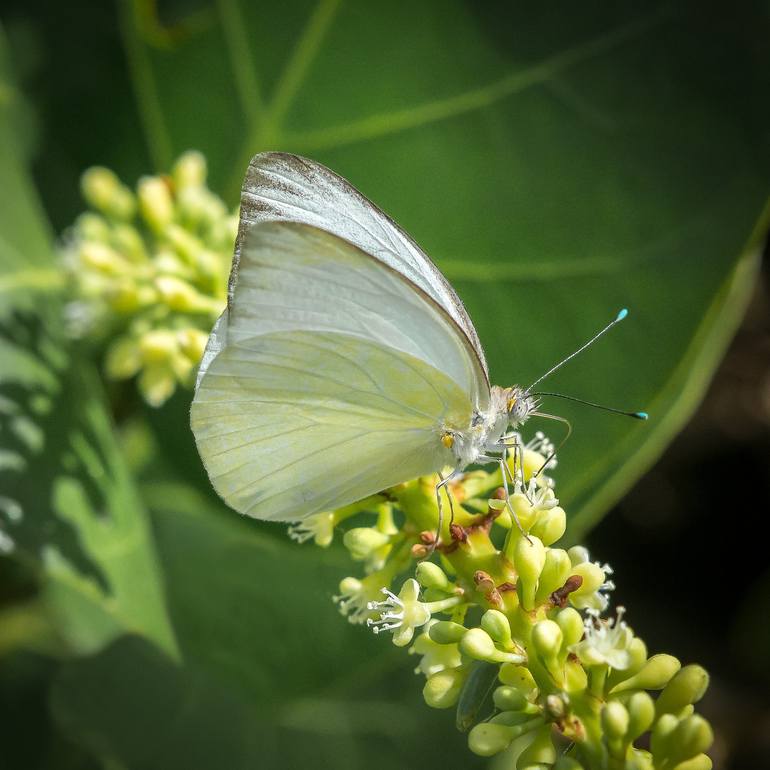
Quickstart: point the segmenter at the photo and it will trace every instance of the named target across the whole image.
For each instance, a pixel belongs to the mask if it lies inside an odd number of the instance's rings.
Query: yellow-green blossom
[[[66,309],[65,320],[71,335],[100,341],[106,349],[104,370],[112,379],[138,378],[138,386],[145,400],[155,407],[164,403],[179,385],[190,386],[212,325],[225,306],[227,278],[238,219],[206,185],[206,162],[199,152],[186,152],[177,160],[169,175],[141,178],[132,192],[111,170],[95,166],[82,175],[81,190],[91,210],[81,215],[70,230],[63,251],[63,261],[70,276],[73,296]]]
[[[692,711],[708,685],[708,674],[696,664],[682,668],[675,657],[665,654],[649,655],[645,644],[624,620],[624,608],[618,608],[615,617],[605,617],[613,584],[609,565],[594,561],[582,545],[565,550],[556,546],[566,527],[566,513],[556,496],[554,482],[540,473],[554,446],[540,433],[524,449],[521,467],[510,458],[511,496],[505,501],[501,472],[473,471],[462,475],[449,489],[454,501],[454,517],[438,532],[438,510],[433,489],[439,478],[415,479],[344,510],[309,518],[292,531],[325,544],[331,539],[331,527],[353,516],[360,516],[342,538],[352,558],[371,574],[343,579],[336,602],[352,622],[366,622],[376,633],[390,632],[397,647],[412,643],[409,653],[421,656],[417,670],[426,676],[422,694],[427,705],[439,709],[457,708],[456,724],[467,732],[470,750],[485,757],[508,750],[518,770],[553,768],[559,770],[707,770],[712,733],[707,722]],[[398,575],[411,571],[397,595],[389,588]],[[655,701],[648,692],[662,691]]]

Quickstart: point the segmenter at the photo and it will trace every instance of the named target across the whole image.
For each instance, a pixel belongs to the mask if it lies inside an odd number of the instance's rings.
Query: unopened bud
[[[542,620],[535,624],[532,630],[532,643],[539,657],[549,666],[556,663],[556,659],[561,650],[563,639],[563,634],[561,628],[555,621],[549,620]]]
[[[541,539],[544,545],[548,546],[557,541],[563,536],[566,529],[566,512],[559,506],[554,507],[540,512],[535,522],[530,529],[530,535],[534,535]]]
[[[496,649],[493,640],[486,631],[480,628],[474,628],[466,631],[460,642],[460,648],[461,652],[475,659],[482,660],[491,660],[495,657]]]
[[[631,696],[626,705],[629,717],[628,734],[629,740],[633,741],[645,732],[650,729],[655,718],[655,704],[648,692],[640,691]]]
[[[583,620],[579,612],[573,608],[568,607],[561,610],[556,614],[555,619],[562,631],[564,639],[563,644],[566,649],[580,641],[584,633],[584,625]]]
[[[172,168],[171,175],[175,185],[179,190],[190,187],[198,187],[203,186],[206,180],[207,170],[207,166],[205,158],[202,153],[193,150],[189,150],[180,155]]]
[[[172,222],[174,215],[174,203],[168,185],[162,178],[148,176],[139,180],[137,187],[140,211],[143,218],[153,231],[161,232]]]
[[[520,711],[526,708],[530,704],[521,691],[513,686],[505,685],[496,688],[493,694],[493,700],[496,707],[502,711]]]
[[[156,364],[168,361],[178,348],[178,341],[175,333],[169,330],[161,329],[146,332],[141,338],[140,343],[140,349],[143,360],[145,364]]]
[[[465,677],[464,672],[459,668],[443,670],[434,674],[427,679],[423,689],[423,696],[427,705],[433,708],[442,709],[454,706],[458,701]]]
[[[537,692],[538,687],[531,673],[527,667],[521,665],[509,663],[504,663],[500,668],[498,676],[499,680],[504,684],[512,686],[519,690],[528,699]]]
[[[105,362],[106,373],[109,378],[121,380],[132,377],[140,370],[142,363],[142,358],[137,339],[130,337],[122,337],[113,342],[107,351]]]
[[[611,739],[619,739],[625,736],[629,726],[629,714],[625,707],[618,701],[614,700],[605,704],[601,714],[602,726],[607,737]]]
[[[570,574],[571,564],[567,553],[561,549],[550,549],[546,551],[544,565],[540,575],[536,598],[536,605],[544,603],[549,597],[552,592],[563,586],[567,578]]]
[[[418,582],[425,588],[432,588],[444,591],[451,589],[451,584],[447,576],[440,566],[432,562],[424,561],[417,565],[415,575]]]
[[[700,700],[708,687],[709,675],[700,665],[687,665],[677,672],[662,691],[655,704],[657,714],[671,713],[678,714],[683,708]]]
[[[519,576],[518,586],[519,596],[523,608],[528,611],[534,608],[538,580],[545,564],[545,548],[538,537],[520,537],[514,547],[513,561]]]
[[[138,387],[145,399],[151,406],[160,407],[174,392],[176,385],[173,372],[169,367],[162,364],[146,365],[139,377]]]
[[[599,566],[591,562],[582,562],[573,566],[571,573],[582,578],[582,583],[571,595],[576,598],[588,596],[596,591],[605,581],[605,573]]]
[[[540,727],[533,741],[524,750],[519,756],[516,766],[520,770],[543,770],[543,768],[550,768],[556,759],[556,752],[551,735],[551,725],[546,725]]]
[[[699,715],[693,714],[680,721],[668,738],[668,750],[665,755],[671,765],[691,759],[704,752],[713,744],[713,732],[708,722]]]
[[[352,559],[356,561],[363,561],[368,559],[372,556],[373,552],[385,545],[390,541],[390,537],[370,527],[361,527],[348,530],[343,537],[343,543],[350,553]]]
[[[510,625],[507,617],[502,612],[492,609],[485,612],[481,620],[481,627],[497,642],[505,648],[509,648],[513,644]]]
[[[671,679],[681,666],[680,662],[673,656],[665,654],[659,654],[651,657],[637,673],[614,687],[611,692],[616,693],[635,689],[648,690],[662,689]]]
[[[126,220],[131,218],[135,210],[135,202],[131,191],[121,183],[118,177],[109,169],[102,167],[92,167],[85,171],[81,178],[81,189],[84,197],[89,204],[107,216],[117,219]]]

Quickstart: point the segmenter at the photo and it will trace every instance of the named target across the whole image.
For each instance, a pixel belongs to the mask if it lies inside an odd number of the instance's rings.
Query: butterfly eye
[[[441,442],[446,448],[451,449],[455,442],[454,436],[449,433],[443,433],[441,437]]]

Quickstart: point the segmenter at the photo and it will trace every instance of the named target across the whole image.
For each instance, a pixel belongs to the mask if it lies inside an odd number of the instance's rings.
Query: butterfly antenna
[[[556,371],[587,348],[628,315],[628,310],[624,308],[620,310],[615,319],[608,324],[601,330],[579,348],[558,363],[538,378],[527,389],[528,394],[533,387]]]
[[[540,391],[529,393],[533,396],[547,396],[554,397],[572,401],[598,409],[620,415],[634,418],[640,420],[647,420],[649,416],[647,412],[641,411],[626,411],[600,404],[576,397],[558,393],[550,392],[544,392]],[[534,412],[531,414],[538,414]]]

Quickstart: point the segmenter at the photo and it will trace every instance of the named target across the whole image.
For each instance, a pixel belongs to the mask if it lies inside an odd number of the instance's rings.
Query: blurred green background
[[[769,763],[770,575],[760,523],[768,505],[770,393],[768,288],[761,269],[770,178],[768,112],[770,7],[765,3],[718,4],[449,2],[207,2],[27,3],[5,0],[0,45],[0,524],[8,552],[0,557],[0,768],[481,768],[447,713],[428,710],[404,652],[339,618],[330,597],[351,565],[343,549],[292,545],[281,528],[243,520],[212,497],[186,425],[189,391],[153,412],[128,387],[104,386],[95,354],[61,335],[62,275],[54,244],[83,207],[77,180],[90,164],[108,165],[131,185],[142,174],[164,171],[188,147],[206,153],[212,188],[234,206],[248,158],[266,149],[299,152],[333,167],[393,216],[432,256],[468,304],[498,384],[531,381],[627,305],[632,315],[619,330],[554,378],[553,389],[652,413],[645,426],[559,404],[576,429],[562,455],[556,481],[573,540],[587,535],[596,557],[612,563],[630,624],[657,650],[708,666],[716,678],[703,710],[715,722],[717,767],[760,767]],[[743,325],[697,419],[683,432],[738,326]]]

